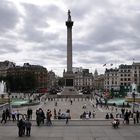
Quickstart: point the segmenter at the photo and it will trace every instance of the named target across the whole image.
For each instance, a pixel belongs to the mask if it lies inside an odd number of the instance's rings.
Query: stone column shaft
[[[72,72],[72,27],[67,27],[67,72]]]

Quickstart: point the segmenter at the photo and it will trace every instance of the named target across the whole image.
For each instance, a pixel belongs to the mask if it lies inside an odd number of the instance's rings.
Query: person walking
[[[9,119],[10,121],[11,116],[10,111],[7,107],[6,112],[6,120]]]
[[[32,124],[31,123],[28,118],[25,122],[26,132],[26,136],[29,136],[30,138],[31,128]]]
[[[20,114],[18,109],[16,115],[17,121],[19,121],[19,118]]]
[[[6,114],[5,110],[3,110],[1,123],[3,123],[3,120],[5,124],[6,122]]]
[[[14,110],[12,112],[12,117],[13,123],[16,119],[16,114]]]
[[[136,119],[137,123],[139,123],[140,115],[139,111],[137,109],[136,114]]]
[[[133,121],[135,125],[136,123],[136,112],[134,112],[133,115]]]
[[[69,108],[66,112],[66,124],[70,123],[69,122],[70,116],[70,111]]]
[[[23,121],[24,120],[20,119],[17,124],[18,128],[18,136],[21,137],[23,136]]]
[[[47,111],[47,115],[45,116],[47,116],[47,120],[46,124],[47,126],[51,126],[52,124],[51,118],[52,116],[51,110],[48,109]]]

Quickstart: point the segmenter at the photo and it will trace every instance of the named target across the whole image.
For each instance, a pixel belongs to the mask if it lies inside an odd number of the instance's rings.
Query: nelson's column
[[[67,30],[67,69],[66,73],[64,70],[63,76],[65,80],[65,94],[68,90],[69,91],[75,91],[71,89],[74,89],[74,75],[72,69],[72,27],[74,22],[73,22],[71,18],[71,13],[69,9],[68,11],[68,18],[66,22]],[[69,92],[71,94],[72,92],[71,93]]]

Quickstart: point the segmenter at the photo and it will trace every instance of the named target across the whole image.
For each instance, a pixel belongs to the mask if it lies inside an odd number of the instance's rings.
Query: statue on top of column
[[[71,13],[69,9],[68,12],[68,21],[71,21],[71,14],[70,16]]]

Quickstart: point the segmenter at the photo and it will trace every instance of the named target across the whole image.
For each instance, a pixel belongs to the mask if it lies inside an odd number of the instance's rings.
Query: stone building
[[[133,76],[132,77],[132,81],[137,85],[139,93],[140,91],[140,63],[133,63],[132,66],[132,72]]]
[[[48,85],[47,83],[47,88],[50,89],[50,88],[55,86],[56,84],[57,86],[57,79],[55,74],[52,70],[48,72],[47,81]]]
[[[101,75],[94,75],[93,86],[94,89],[97,90],[103,90],[104,88],[104,74],[99,74]]]
[[[118,73],[119,79],[119,84],[120,86],[124,86],[125,88],[129,88],[131,86],[132,82],[132,75],[133,77],[132,69],[132,65],[121,65],[120,64]]]
[[[6,77],[7,75],[7,71],[10,67],[11,68],[15,67],[15,63],[11,62],[6,60],[7,61],[0,62],[0,77]]]
[[[81,69],[83,70],[79,69],[81,70],[74,73],[75,75],[74,83],[74,87],[78,90],[81,90],[83,88],[90,87],[88,88],[93,88],[93,74],[89,72],[89,69]]]
[[[104,89],[110,90],[112,88],[116,90],[120,90],[121,87],[123,87],[123,90],[127,92],[130,91],[131,91],[131,87],[132,83],[135,83],[137,85],[139,93],[140,91],[140,63],[134,63],[131,65],[125,65],[121,64],[117,70],[117,68],[113,69],[106,69],[105,72],[105,76]]]
[[[115,68],[115,69],[110,68],[112,69],[107,69],[105,70],[105,74],[104,79],[105,77],[104,84],[104,89],[107,90],[111,90],[112,88],[116,90],[119,89],[120,86],[119,81],[119,77],[118,73],[119,69]]]
[[[47,88],[47,73],[48,73],[47,69],[42,66],[38,65],[32,65],[28,63],[24,63],[24,65],[22,66],[18,66],[12,67],[8,69],[8,74],[13,76],[18,75],[22,75],[27,72],[29,72],[33,74],[34,75],[37,82],[37,84],[36,89],[43,88]]]

